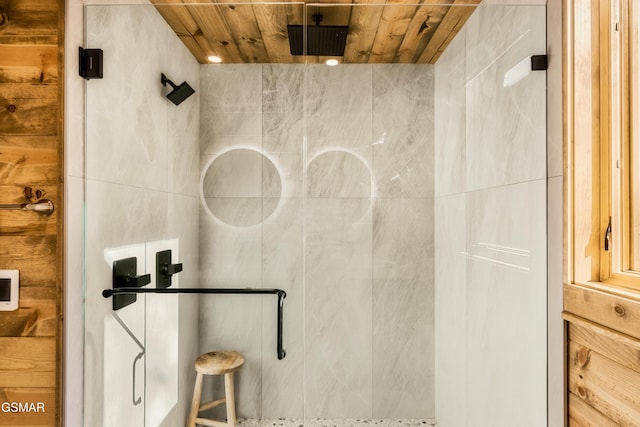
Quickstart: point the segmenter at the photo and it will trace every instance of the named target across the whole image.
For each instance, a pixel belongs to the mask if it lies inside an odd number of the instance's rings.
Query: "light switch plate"
[[[0,311],[13,311],[19,309],[19,270],[0,270]]]

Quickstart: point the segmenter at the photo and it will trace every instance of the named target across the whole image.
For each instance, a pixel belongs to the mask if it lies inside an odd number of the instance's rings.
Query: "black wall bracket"
[[[534,71],[540,71],[547,70],[548,68],[548,59],[547,55],[532,55],[531,58],[531,70]]]
[[[87,80],[92,79],[103,79],[103,51],[100,49],[85,49],[79,46],[79,75]]]

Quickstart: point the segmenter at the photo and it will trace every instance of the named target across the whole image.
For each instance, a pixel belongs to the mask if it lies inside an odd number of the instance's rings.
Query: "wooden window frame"
[[[631,69],[628,53],[633,35],[637,41],[637,34],[630,32],[629,13],[636,13],[634,0],[564,0],[564,39],[565,55],[564,60],[565,170],[564,179],[565,201],[565,283],[615,287],[640,291],[640,271],[630,271],[631,267],[640,270],[640,265],[633,266],[631,255],[635,250],[633,236],[634,227],[640,230],[640,221],[632,216],[630,181],[633,177],[637,183],[640,165],[631,165],[632,151],[631,137],[638,137],[629,114],[637,114],[637,87],[632,87],[638,76],[629,79]],[[605,250],[605,234],[611,220],[612,232],[609,250]]]

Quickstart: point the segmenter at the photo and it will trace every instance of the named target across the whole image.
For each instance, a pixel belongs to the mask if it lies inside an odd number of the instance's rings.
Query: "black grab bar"
[[[283,310],[284,298],[286,298],[286,291],[279,289],[245,288],[149,288],[127,287],[119,287],[112,289],[106,289],[102,291],[103,298],[107,298],[119,295],[148,293],[157,294],[272,294],[277,295],[277,356],[280,361],[286,356],[286,352],[283,346]]]

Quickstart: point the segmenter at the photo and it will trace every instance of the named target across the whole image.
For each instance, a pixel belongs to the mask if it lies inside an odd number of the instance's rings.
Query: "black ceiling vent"
[[[345,49],[349,27],[332,25],[320,26],[319,23],[322,19],[322,15],[313,15],[316,22],[316,26],[306,26],[307,34],[307,46],[306,55],[315,56],[344,56]],[[301,25],[287,25],[291,55],[305,55],[304,48],[303,34],[305,26]]]

